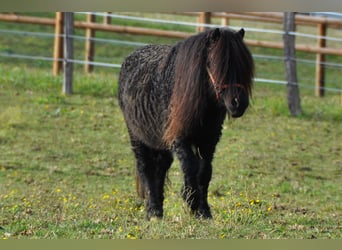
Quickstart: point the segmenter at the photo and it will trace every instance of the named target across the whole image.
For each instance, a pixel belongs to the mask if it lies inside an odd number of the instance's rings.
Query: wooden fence
[[[325,55],[335,55],[342,56],[342,49],[327,47],[325,38],[328,28],[342,28],[342,20],[329,18],[300,15],[296,15],[296,25],[317,26],[317,33],[318,37],[316,46],[311,46],[303,44],[296,44],[296,50],[312,53],[316,53],[316,75],[315,92],[317,96],[324,96],[324,82],[325,74],[324,69]],[[94,43],[92,39],[95,35],[95,31],[105,31],[110,32],[157,36],[176,38],[185,38],[193,34],[185,32],[172,31],[126,26],[122,26],[111,24],[110,16],[104,16],[102,23],[96,22],[94,14],[88,14],[86,21],[75,21],[74,24],[75,29],[86,29],[85,72],[91,72],[94,67],[90,64],[95,56]],[[53,72],[56,76],[60,72],[63,66],[61,60],[63,57],[63,32],[64,14],[57,11],[55,19],[38,17],[24,16],[13,14],[0,14],[0,21],[46,25],[55,26],[54,57]],[[221,18],[223,24],[228,25],[230,20],[234,19],[239,20],[256,21],[254,22],[283,23],[283,14],[276,12],[251,12],[229,13],[206,12],[200,13],[172,13],[182,15],[193,15],[198,17],[198,32],[206,28],[199,24],[210,24],[212,18]],[[284,49],[283,42],[276,42],[256,40],[251,40],[245,39],[247,45],[267,48]]]

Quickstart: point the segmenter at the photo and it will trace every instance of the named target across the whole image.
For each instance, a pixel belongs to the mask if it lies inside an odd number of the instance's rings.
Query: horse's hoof
[[[156,222],[161,221],[163,217],[160,217],[154,216],[152,217],[151,217],[147,220],[151,222]]]
[[[158,210],[151,210],[153,211],[148,211],[147,216],[146,214],[146,219],[149,221],[154,221],[161,220],[163,217],[163,212]]]
[[[212,216],[210,210],[196,210],[195,213],[195,217],[199,219],[212,219]]]

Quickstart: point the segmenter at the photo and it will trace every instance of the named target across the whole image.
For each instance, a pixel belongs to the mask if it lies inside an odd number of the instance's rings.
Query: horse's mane
[[[208,91],[213,91],[208,84],[209,77],[207,71],[208,53],[210,50],[211,59],[216,65],[212,73],[218,81],[228,83],[234,81],[237,77],[241,78],[241,74],[245,74],[247,87],[245,86],[249,94],[251,93],[251,85],[250,81],[253,75],[254,68],[252,59],[248,50],[242,41],[243,34],[239,39],[233,38],[239,34],[230,30],[216,29],[206,31],[190,37],[176,44],[173,50],[177,51],[174,65],[175,69],[175,81],[169,107],[169,115],[166,129],[163,138],[164,142],[170,146],[177,137],[184,135],[193,128],[194,123],[198,123],[207,104],[207,99]]]

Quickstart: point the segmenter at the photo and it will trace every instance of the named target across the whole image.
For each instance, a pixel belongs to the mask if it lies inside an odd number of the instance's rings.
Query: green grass
[[[1,64],[0,103],[0,204],[0,238],[341,238],[341,232],[341,148],[341,103],[338,95],[323,99],[305,95],[302,99],[304,114],[297,118],[289,117],[285,100],[285,88],[255,85],[253,105],[242,119],[226,121],[214,162],[214,173],[210,188],[209,199],[214,215],[213,221],[198,221],[192,217],[179,195],[183,176],[176,161],[169,174],[171,182],[166,191],[165,218],[161,221],[146,222],[144,206],[135,196],[134,177],[134,163],[125,126],[116,99],[116,83],[117,73],[84,75],[77,73],[75,77],[75,94],[71,96],[61,96],[61,77],[53,77],[44,70],[28,68],[15,68]]]
[[[342,106],[340,93],[328,92],[325,98],[315,98],[311,88],[300,87],[303,114],[299,117],[290,117],[287,107],[285,86],[255,83],[252,105],[241,119],[225,121],[222,138],[218,145],[214,161],[214,170],[209,192],[209,198],[214,218],[210,221],[197,220],[191,216],[179,193],[182,183],[182,173],[176,160],[169,173],[170,184],[166,187],[165,216],[161,221],[145,221],[145,209],[142,201],[136,198],[134,180],[134,162],[125,125],[117,101],[117,82],[118,70],[97,67],[93,74],[85,75],[80,67],[76,67],[74,79],[74,94],[68,97],[61,94],[62,76],[52,77],[51,63],[0,58],[0,239],[170,239],[198,238],[219,239],[244,238],[250,239],[287,238],[342,238],[342,188],[340,184],[342,180]],[[277,79],[283,77],[283,64],[265,60],[256,62],[258,77],[273,76]],[[131,49],[111,48],[96,46],[98,54],[119,61]],[[50,43],[38,38],[34,43],[44,51],[52,53]],[[299,78],[311,77],[315,68],[299,67]],[[16,43],[1,35],[1,47],[14,48]],[[254,53],[282,54],[276,50],[264,50],[253,48]],[[149,42],[152,38],[126,36],[130,40],[140,39]],[[25,45],[19,48],[30,52],[29,42],[22,40]],[[328,77],[339,79],[338,72],[332,71]],[[82,44],[77,55],[82,56]],[[0,23],[2,29],[10,24]],[[341,60],[337,56],[331,60]],[[171,43],[175,40],[162,40]],[[305,58],[310,55],[299,54]]]

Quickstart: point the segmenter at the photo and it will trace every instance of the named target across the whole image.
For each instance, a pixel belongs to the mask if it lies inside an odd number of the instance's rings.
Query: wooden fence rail
[[[88,14],[86,21],[75,21],[74,24],[75,29],[86,29],[85,71],[90,73],[93,69],[91,62],[94,57],[95,52],[93,39],[95,36],[95,31],[102,31],[140,35],[146,35],[167,37],[174,38],[185,38],[193,34],[190,33],[175,31],[170,31],[155,29],[115,25],[111,24],[110,16],[105,16],[102,23],[95,22],[95,18],[93,14]],[[316,59],[316,88],[315,92],[317,96],[324,96],[324,66],[322,65],[325,61],[325,55],[335,55],[342,56],[342,49],[326,47],[326,40],[321,36],[326,36],[328,28],[342,28],[342,20],[329,18],[307,16],[301,15],[296,15],[295,21],[297,25],[316,26],[318,38],[316,47],[304,44],[296,44],[296,50],[306,52],[317,54]],[[55,30],[54,59],[53,72],[56,76],[61,70],[62,66],[61,60],[63,57],[63,13],[57,12],[55,18],[48,18],[24,16],[13,14],[0,14],[0,21],[34,24],[55,26]],[[204,12],[202,13],[173,13],[181,15],[190,15],[197,16],[199,24],[210,23],[213,18],[221,18],[223,24],[228,24],[230,19],[246,20],[250,21],[265,22],[282,23],[284,14],[275,12],[244,12],[232,13],[210,12]],[[276,42],[245,39],[247,45],[267,48],[284,49],[283,42]],[[199,30],[202,30],[206,27],[199,25]]]

